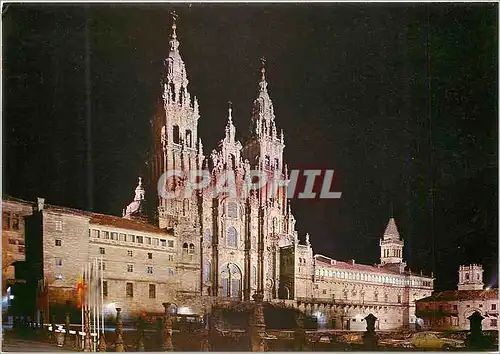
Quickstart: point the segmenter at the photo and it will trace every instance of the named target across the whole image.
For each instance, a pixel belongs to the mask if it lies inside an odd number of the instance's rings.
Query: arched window
[[[182,105],[184,101],[185,93],[185,88],[183,87],[182,86],[180,91],[179,98],[179,103]]]
[[[194,244],[191,243],[189,246],[189,252],[190,254],[194,254],[195,252],[195,248]]]
[[[222,291],[222,296],[226,297],[241,298],[241,280],[242,276],[239,267],[234,264],[230,263],[229,264],[223,265],[221,269]]]
[[[211,263],[210,261],[206,261],[204,265],[204,281],[208,281],[211,280]]]
[[[192,147],[192,134],[191,130],[186,130],[186,143],[188,147]]]
[[[205,233],[204,238],[205,244],[210,245],[212,244],[212,234],[210,230],[208,228],[206,231],[205,229]]]
[[[175,87],[173,83],[170,83],[170,89],[172,96],[172,101],[175,102],[176,100],[176,96]]]
[[[177,144],[181,143],[180,142],[179,126],[178,125],[174,125],[173,128],[173,142]]]
[[[252,266],[252,277],[251,281],[253,286],[256,286],[257,284],[257,268],[256,266]]]
[[[229,202],[228,204],[227,202],[227,207],[228,217],[235,218],[237,218],[238,214],[237,208],[237,204],[234,202]]]
[[[265,157],[265,168],[268,169],[270,168],[270,158],[267,154]]]
[[[227,232],[227,246],[232,247],[237,247],[237,232],[235,228],[234,227],[230,227]]]
[[[185,243],[183,245],[183,250],[182,250],[184,254],[187,254],[188,252],[188,245],[189,244]]]

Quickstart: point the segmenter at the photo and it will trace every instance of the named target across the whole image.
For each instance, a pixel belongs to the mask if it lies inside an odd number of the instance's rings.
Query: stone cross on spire
[[[230,101],[228,101],[228,121],[231,125],[232,121],[232,102]]]
[[[171,27],[173,31],[172,33],[172,37],[174,40],[177,36],[176,35],[176,21],[178,17],[174,9],[170,14],[171,14],[172,18],[172,27]]]

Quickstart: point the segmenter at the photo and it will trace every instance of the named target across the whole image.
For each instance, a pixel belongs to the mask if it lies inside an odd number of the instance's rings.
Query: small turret
[[[135,190],[135,195],[134,199],[126,208],[123,213],[123,218],[136,220],[143,221],[147,221],[146,207],[145,200],[145,191],[142,184],[142,179],[140,176],[138,179],[138,184]]]
[[[395,222],[395,218],[391,217],[386,227],[385,231],[381,240],[380,239],[381,255],[381,265],[390,264],[401,264],[403,257],[403,250],[404,242],[400,239],[400,235]]]
[[[458,290],[482,290],[484,286],[483,281],[483,270],[482,265],[476,264],[470,265],[461,265],[459,268],[459,275]]]

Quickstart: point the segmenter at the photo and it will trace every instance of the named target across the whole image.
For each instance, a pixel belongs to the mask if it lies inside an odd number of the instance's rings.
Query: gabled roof
[[[5,195],[5,193],[2,197],[2,200],[5,201],[9,201],[16,202],[28,205],[35,205],[35,203],[34,202],[28,201],[18,198],[10,196],[11,195]]]
[[[432,279],[432,277],[406,271],[401,274],[399,271],[382,266],[377,266],[361,264],[357,264],[353,261],[347,262],[343,261],[335,260],[333,264],[325,259],[329,258],[324,256],[320,255],[320,257],[316,258],[316,261],[320,262],[322,266],[334,269],[338,269],[355,271],[362,272],[368,272],[381,274],[400,275],[408,275]]]
[[[416,301],[418,302],[428,302],[453,301],[492,300],[498,300],[498,289],[492,289],[488,290],[448,290],[440,292],[435,292],[430,296]]]
[[[139,231],[158,234],[167,235],[167,230],[161,229],[148,223],[137,221],[116,216],[97,213],[77,209],[46,204],[43,209],[68,214],[79,216],[88,217],[91,224],[95,224],[114,227],[127,230]]]

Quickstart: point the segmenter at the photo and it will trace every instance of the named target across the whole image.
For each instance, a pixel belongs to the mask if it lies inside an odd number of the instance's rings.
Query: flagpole
[[[92,299],[92,303],[93,323],[93,327],[92,331],[93,335],[95,333],[96,321],[95,302],[95,293],[94,289],[95,283],[95,260],[92,260],[92,280],[91,285]],[[94,347],[94,339],[92,342]]]
[[[100,299],[98,291],[100,282],[99,279],[99,260],[96,256],[95,260],[96,268],[96,312],[97,316],[96,339],[96,345],[98,345],[98,339],[100,335],[100,316],[99,305]]]
[[[79,290],[80,294],[77,295],[81,297],[80,299],[81,313],[81,321],[82,333],[84,330],[84,305],[83,300],[84,288]],[[81,279],[82,283],[81,285],[83,288],[84,284],[84,268],[82,265],[81,272]]]
[[[102,332],[103,334],[105,330],[104,323],[104,306],[103,289],[103,283],[104,271],[104,267],[103,258],[101,254],[101,299],[102,325]]]
[[[95,327],[94,332],[96,333],[95,340],[95,350],[97,351],[98,328],[99,319],[98,304],[98,298],[97,294],[98,286],[98,272],[97,265],[98,267],[97,258],[98,257],[94,258],[94,289],[93,287],[94,296],[93,294],[94,300],[95,321]]]

